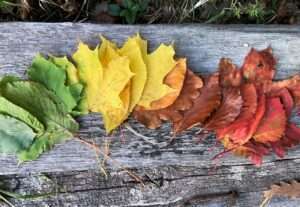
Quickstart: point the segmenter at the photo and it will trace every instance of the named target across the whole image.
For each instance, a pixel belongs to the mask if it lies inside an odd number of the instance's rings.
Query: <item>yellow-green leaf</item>
[[[99,96],[100,87],[100,83],[103,78],[103,68],[99,60],[98,47],[96,49],[92,50],[85,44],[81,42],[80,44],[79,42],[78,50],[72,55],[74,62],[75,62],[78,69],[80,81],[85,84],[85,96],[87,100],[87,104],[89,109],[91,110],[96,107],[95,106],[96,98],[98,94]]]
[[[67,57],[66,56],[62,57],[56,57],[52,56],[54,57],[50,57],[50,60],[56,65],[66,70],[67,74],[67,77],[68,85],[70,85],[74,84],[79,83],[78,71],[77,70],[73,63],[69,61]]]

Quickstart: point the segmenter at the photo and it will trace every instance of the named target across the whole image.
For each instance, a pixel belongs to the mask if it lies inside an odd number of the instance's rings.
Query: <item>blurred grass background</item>
[[[300,0],[251,0],[247,1],[243,0],[0,0],[0,21],[27,21],[60,22],[64,21],[79,22],[112,23],[134,24],[141,23],[145,24],[162,23],[206,23],[229,24],[243,23],[248,24],[296,24],[300,22]]]

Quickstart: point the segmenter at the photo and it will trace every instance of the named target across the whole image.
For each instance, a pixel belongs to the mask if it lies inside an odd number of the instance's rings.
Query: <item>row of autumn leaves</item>
[[[182,58],[175,59],[175,52],[173,47],[162,44],[152,53],[148,54],[147,41],[136,35],[128,39],[120,49],[115,43],[101,37],[101,45],[92,50],[83,43],[79,43],[78,49],[72,56],[72,61],[66,57],[55,57],[51,56],[47,59],[38,54],[28,71],[29,81],[23,81],[11,76],[4,77],[1,81],[0,86],[2,99],[10,103],[10,108],[20,110],[17,114],[0,106],[0,112],[5,113],[0,123],[19,125],[23,136],[12,135],[9,139],[0,139],[0,151],[17,153],[21,161],[36,159],[43,152],[49,149],[56,143],[68,138],[78,130],[78,125],[72,117],[93,112],[100,112],[103,118],[105,129],[109,133],[123,123],[133,111],[133,117],[146,126],[153,129],[160,127],[163,121],[170,121],[176,134],[197,125],[216,134],[217,139],[223,143],[227,151],[232,151],[240,155],[247,156],[256,164],[260,164],[263,156],[273,151],[282,158],[287,149],[297,144],[300,140],[300,128],[288,121],[293,107],[298,104],[300,95],[300,76],[295,76],[290,79],[274,82],[275,66],[276,62],[270,48],[260,51],[252,49],[245,59],[244,64],[240,69],[229,60],[224,58],[220,60],[218,71],[202,79],[187,68],[186,59]],[[31,131],[17,121],[21,121],[33,129]],[[1,130],[2,135],[8,132]]]

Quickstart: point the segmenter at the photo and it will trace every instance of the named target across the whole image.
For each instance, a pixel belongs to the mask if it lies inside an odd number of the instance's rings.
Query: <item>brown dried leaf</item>
[[[183,87],[180,94],[174,103],[168,107],[164,109],[156,110],[146,110],[141,107],[136,107],[136,108],[133,114],[134,118],[149,128],[153,129],[157,128],[161,126],[162,121],[170,120],[173,124],[181,120],[183,116],[182,117],[182,112],[192,107],[195,99],[200,95],[199,90],[203,86],[203,82],[201,78],[194,74],[191,70],[187,70],[186,76],[185,78]]]
[[[240,86],[240,85],[242,81],[241,72],[242,71],[238,70],[237,66],[232,63],[231,59],[227,58],[222,58],[219,63],[219,67],[220,85],[223,87],[228,87],[230,86],[235,87]]]
[[[200,96],[196,99],[195,100],[193,106],[188,110],[184,113],[183,118],[180,122],[176,123],[174,127],[174,132],[177,133],[181,132],[186,129],[193,127],[195,125],[199,124],[203,124],[205,121],[215,109],[219,107],[221,100],[221,89],[219,83],[219,74],[217,73],[212,74],[214,75],[209,76],[205,83],[204,87],[200,90]]]
[[[270,190],[264,192],[264,199],[260,207],[265,207],[274,196],[281,196],[291,198],[300,198],[300,184],[298,181],[294,180],[293,179],[290,183],[284,182],[282,182],[278,185],[272,185]]]

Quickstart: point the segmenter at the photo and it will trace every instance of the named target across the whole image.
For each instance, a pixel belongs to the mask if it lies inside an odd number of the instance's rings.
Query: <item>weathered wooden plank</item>
[[[16,181],[21,182],[17,189],[22,192],[29,192],[35,189],[51,189],[46,182],[37,183],[47,187],[36,187],[33,177],[40,173],[49,173],[51,178],[55,177],[68,189],[68,193],[60,193],[55,197],[33,201],[16,202],[17,206],[41,206],[45,205],[54,206],[122,206],[205,206],[225,206],[230,205],[231,191],[238,192],[235,206],[257,206],[261,199],[260,192],[274,182],[299,178],[300,158],[300,147],[290,151],[286,158],[281,160],[273,156],[269,156],[261,168],[255,168],[245,159],[229,156],[219,162],[219,168],[212,170],[214,165],[210,159],[223,148],[219,146],[209,150],[207,149],[214,146],[213,136],[198,145],[193,130],[179,136],[174,145],[166,147],[171,136],[167,124],[159,130],[148,130],[131,120],[129,122],[132,127],[149,137],[147,141],[135,136],[125,128],[118,131],[108,138],[105,134],[100,118],[96,115],[80,118],[81,128],[79,136],[102,145],[105,140],[111,140],[111,157],[122,165],[137,170],[139,175],[143,176],[148,175],[155,180],[160,181],[163,176],[163,186],[159,187],[148,181],[144,189],[117,166],[108,161],[108,171],[112,173],[112,178],[106,181],[96,173],[98,169],[97,161],[92,150],[75,140],[59,145],[36,161],[19,165],[13,156],[0,156],[0,173],[10,186]],[[151,49],[160,42],[174,42],[179,56],[186,56],[191,69],[201,74],[214,71],[221,57],[230,57],[238,64],[242,64],[242,59],[251,47],[263,48],[271,44],[275,53],[279,58],[278,73],[278,78],[285,78],[300,71],[300,27],[278,26],[263,26],[259,27],[231,26],[180,25],[168,26],[164,25],[132,26],[104,25],[63,23],[57,24],[27,23],[1,23],[0,28],[0,74],[14,73],[23,76],[26,69],[37,52],[57,54],[70,54],[74,51],[79,40],[83,40],[95,46],[98,42],[98,37],[100,33],[120,43],[130,35],[139,32],[150,41]],[[285,205],[287,201],[277,201],[274,206]],[[295,200],[295,204],[288,204],[298,206],[299,202]],[[20,177],[14,178],[17,173]],[[70,170],[74,172],[69,175]]]
[[[243,57],[251,47],[263,48],[271,44],[279,58],[278,78],[286,77],[297,72],[300,67],[299,49],[300,43],[300,27],[274,27],[266,26],[258,28],[254,27],[226,26],[205,26],[201,25],[169,26],[164,25],[144,26],[121,26],[65,23],[59,24],[24,23],[2,23],[0,29],[0,74],[15,73],[22,76],[36,53],[70,54],[74,51],[79,40],[95,45],[99,42],[98,37],[100,33],[119,42],[139,31],[144,37],[148,39],[152,47],[161,42],[175,42],[179,56],[187,56],[190,68],[200,73],[213,72],[217,66],[218,60],[222,57],[231,57],[237,63],[241,64]],[[176,146],[158,150],[156,146],[152,146],[124,129],[124,136],[126,136],[126,144],[118,141],[121,134],[117,133],[108,139],[114,140],[111,148],[113,158],[118,160],[123,164],[130,167],[153,166],[178,163],[178,159],[184,165],[207,166],[215,151],[207,152],[206,150],[209,145],[205,144],[195,145],[192,140],[192,133],[187,133],[179,138]],[[6,163],[0,166],[0,174],[61,171],[68,170],[83,170],[95,168],[95,158],[93,153],[86,147],[76,141],[71,141],[67,144],[58,146],[55,150],[44,156],[40,160],[19,166],[17,166],[16,160],[11,156],[1,156],[0,163]],[[81,132],[89,137],[93,137],[101,142],[105,136],[102,125],[99,120],[95,116],[85,118],[83,122],[84,127]],[[133,126],[149,137],[151,141],[164,144],[170,139],[169,129],[164,128],[154,131],[145,129],[138,125]],[[242,159],[226,159],[222,164],[229,165],[237,163],[249,163]],[[298,153],[294,151],[289,154],[288,159],[297,158]],[[272,156],[269,160],[275,160]],[[201,155],[201,159],[197,158]]]
[[[299,178],[299,169],[294,167],[295,163],[291,163],[290,160],[284,160],[275,165],[271,163],[265,165],[261,168],[254,168],[250,165],[238,165],[229,167],[223,166],[215,170],[194,167],[172,166],[168,166],[152,169],[146,168],[134,171],[145,179],[145,188],[123,172],[111,172],[110,176],[107,180],[96,171],[77,172],[61,173],[37,175],[22,177],[6,176],[1,178],[3,182],[12,189],[17,188],[19,193],[37,193],[56,192],[52,197],[26,201],[14,201],[20,207],[39,206],[43,202],[51,206],[51,204],[60,203],[58,206],[95,206],[100,203],[104,206],[195,206],[244,206],[242,207],[258,206],[262,199],[262,190],[266,190],[271,184],[280,180],[288,180],[292,178]],[[275,199],[270,206],[285,206],[289,200],[285,199]],[[300,203],[299,200],[291,200],[295,205]]]

